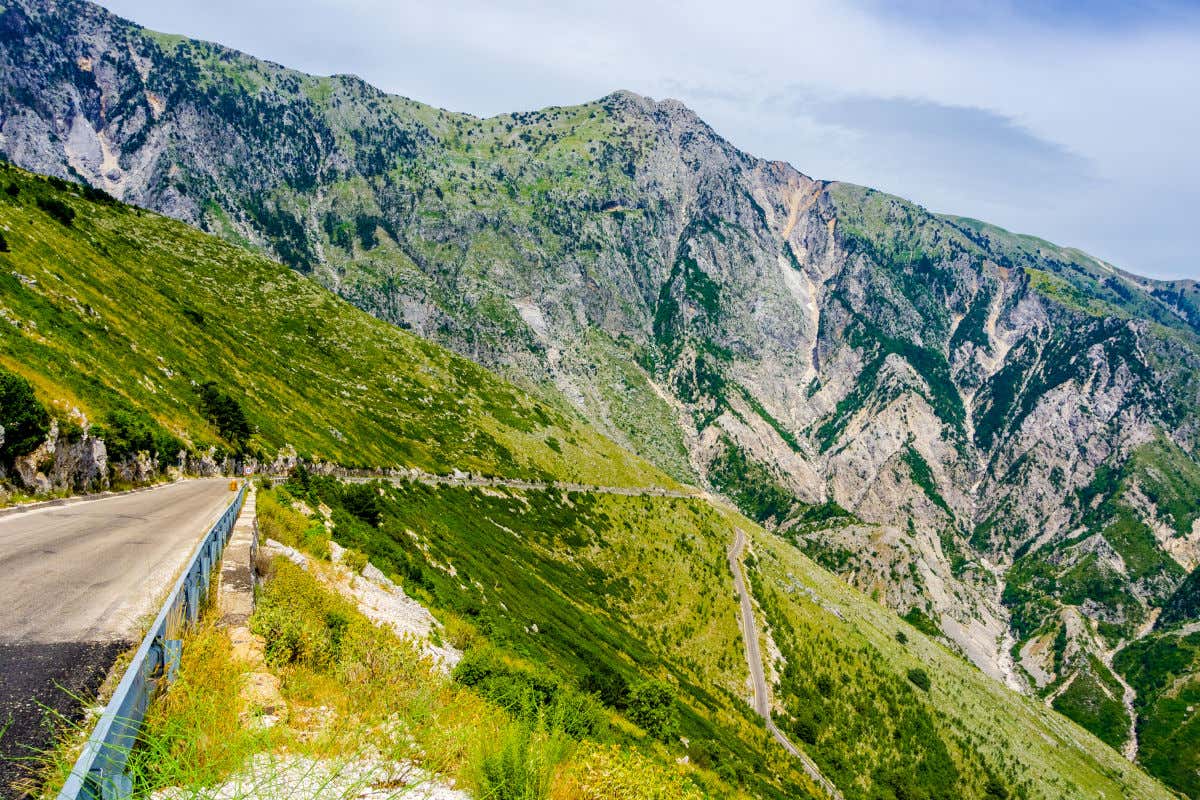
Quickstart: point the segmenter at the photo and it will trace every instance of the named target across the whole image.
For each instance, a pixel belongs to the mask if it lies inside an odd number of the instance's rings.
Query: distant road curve
[[[81,712],[73,695],[88,696],[95,692],[118,654],[129,647],[198,542],[232,499],[228,479],[186,480],[151,490],[8,513],[0,521],[0,798],[17,794],[7,787],[22,773],[21,761],[49,745],[53,731],[42,723],[47,708],[74,718]]]
[[[773,737],[787,752],[800,761],[806,773],[835,800],[845,800],[836,786],[823,775],[814,761],[792,743],[773,721],[770,708],[770,699],[761,656],[752,598],[747,588],[742,569],[741,560],[745,545],[745,533],[740,529],[735,529],[735,540],[728,552],[729,565],[733,576],[735,588],[740,599],[741,628],[748,665],[752,679],[754,698],[753,705],[756,712],[763,718],[766,727]]]

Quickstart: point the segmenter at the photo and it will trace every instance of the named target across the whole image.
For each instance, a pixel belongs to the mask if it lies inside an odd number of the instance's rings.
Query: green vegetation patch
[[[1089,655],[1086,663],[1082,665],[1067,689],[1057,696],[1052,703],[1054,708],[1096,735],[1114,748],[1119,749],[1128,738],[1131,722],[1122,700],[1122,688],[1109,669],[1093,655]]]
[[[673,751],[703,759],[717,781],[766,797],[807,796],[809,784],[796,763],[783,760],[743,697],[746,668],[726,555],[733,533],[723,515],[701,500],[625,496],[591,493],[434,486],[413,482],[371,484],[382,510],[377,524],[370,524],[346,509],[345,496],[351,489],[327,478],[308,477],[307,488],[294,482],[285,487],[311,504],[324,501],[332,510],[334,540],[369,555],[372,563],[400,580],[408,593],[469,626],[496,651],[482,665],[471,663],[466,681],[509,707],[553,710],[560,698],[586,691],[637,726],[649,740],[666,741]],[[687,750],[680,750],[679,735],[689,740]]]

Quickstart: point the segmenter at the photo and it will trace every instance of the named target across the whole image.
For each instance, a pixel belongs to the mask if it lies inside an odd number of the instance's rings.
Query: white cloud
[[[183,0],[107,0],[106,7],[151,27],[212,39],[297,68],[319,73],[354,72],[383,88],[446,107],[482,114],[586,101],[618,88],[681,98],[739,146],[761,156],[786,159],[810,175],[872,184],[940,210],[974,216],[1086,249],[1136,272],[1200,278],[1192,241],[1200,178],[1200,103],[1200,26],[1197,16],[1167,5],[1140,9],[1137,17],[1108,4],[1055,17],[1038,6],[912,2],[853,6],[821,0],[750,0],[666,6],[631,0],[555,3],[450,0],[438,4],[316,0],[301,4],[277,0],[190,2]]]

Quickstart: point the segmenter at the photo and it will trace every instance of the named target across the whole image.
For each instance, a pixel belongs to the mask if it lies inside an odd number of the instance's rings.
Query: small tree
[[[3,431],[0,440],[0,462],[9,467],[16,458],[32,451],[43,442],[49,430],[50,420],[48,412],[37,399],[32,387],[26,379],[10,371],[0,368],[0,425]]]
[[[62,201],[51,197],[49,198],[38,198],[36,202],[38,207],[65,226],[71,226],[76,215],[74,209]]]
[[[678,717],[675,705],[674,690],[667,684],[660,681],[648,681],[635,686],[630,692],[628,705],[630,718],[650,735],[663,741],[669,741],[675,737],[678,727]]]
[[[342,502],[346,510],[351,514],[369,525],[374,526],[378,525],[382,514],[382,508],[376,487],[372,484],[348,484],[342,492]]]
[[[241,405],[231,396],[219,389],[215,382],[210,381],[201,385],[199,389],[202,410],[206,418],[215,425],[222,437],[239,449],[243,449],[252,432]]]
[[[924,670],[920,668],[913,668],[908,670],[907,677],[917,687],[926,692],[930,691],[931,683],[928,673]]]

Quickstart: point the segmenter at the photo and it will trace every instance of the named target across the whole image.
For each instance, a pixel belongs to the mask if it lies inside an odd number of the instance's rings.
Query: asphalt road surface
[[[0,799],[20,796],[10,783],[26,773],[33,758],[51,743],[54,728],[49,719],[55,712],[75,721],[81,717],[81,702],[94,695],[118,654],[135,642],[200,539],[234,498],[227,479],[186,481],[146,491],[0,516]]]

